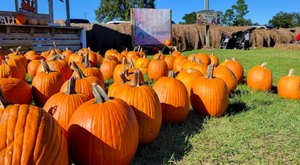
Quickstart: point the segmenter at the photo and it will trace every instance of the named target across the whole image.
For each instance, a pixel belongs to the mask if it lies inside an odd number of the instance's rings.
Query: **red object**
[[[300,33],[296,36],[295,40],[298,41],[300,40]]]

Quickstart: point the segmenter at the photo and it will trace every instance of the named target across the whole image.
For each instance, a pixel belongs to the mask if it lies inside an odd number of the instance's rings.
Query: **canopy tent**
[[[53,4],[53,0],[48,0],[49,12],[49,23],[53,23],[54,21]],[[66,2],[66,18],[67,18],[66,22],[66,26],[70,27],[70,15],[69,0],[65,0]],[[35,9],[33,12],[38,13],[38,0],[22,0],[22,3],[28,3],[28,5],[31,1],[31,5],[33,5]],[[17,13],[19,10],[19,0],[15,0],[15,9]],[[64,2],[64,0],[60,0],[58,1]]]

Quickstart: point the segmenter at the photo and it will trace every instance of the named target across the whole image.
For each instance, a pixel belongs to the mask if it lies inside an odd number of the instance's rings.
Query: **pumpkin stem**
[[[198,64],[203,65],[202,60],[199,58],[197,61]]]
[[[119,73],[120,79],[121,77],[122,84],[126,83],[128,80],[126,77],[125,73],[121,73],[120,75]],[[125,72],[125,71],[124,70],[124,72]]]
[[[294,76],[294,68],[291,68],[289,71],[288,77],[289,76]]]
[[[97,104],[102,103],[103,103],[109,100],[109,98],[105,92],[102,88],[101,86],[96,83],[92,83],[92,92],[95,98],[96,98],[96,102]]]
[[[236,61],[235,57],[233,57],[232,60],[235,61]]]
[[[261,64],[261,67],[266,68],[267,62],[265,62]]]
[[[84,59],[85,68],[89,68],[89,53],[86,53],[86,55]]]
[[[76,78],[72,76],[69,80],[68,83],[67,89],[66,93],[69,94],[76,94],[75,85],[76,87]]]
[[[58,49],[57,48],[56,42],[53,42],[54,48],[54,49]]]
[[[74,61],[72,62],[72,66],[79,76],[80,79],[85,78],[86,78],[86,77],[82,71]]]
[[[51,107],[48,111],[48,112],[51,116],[55,116],[53,115],[55,114],[57,110],[57,106],[55,106]]]
[[[47,61],[41,60],[40,60],[45,73],[50,73],[51,71],[49,65],[45,62]]]
[[[168,77],[173,78],[175,78],[175,75],[174,70],[169,70],[168,73]]]
[[[177,47],[175,45],[174,50],[174,51],[178,51]]]
[[[126,63],[126,57],[123,57],[122,60],[122,64],[125,65]]]
[[[193,53],[191,56],[191,61],[194,62],[195,60],[195,55]],[[200,60],[201,60],[201,59],[200,58]]]
[[[134,68],[134,64],[132,58],[130,58],[129,61],[130,68]]]
[[[212,79],[213,77],[214,66],[215,65],[211,64],[209,66],[208,64],[206,75],[205,77],[208,79]]]
[[[143,85],[141,81],[142,72],[138,69],[137,68],[134,72],[133,78],[132,79],[130,83],[131,83],[131,86],[139,86]]]
[[[88,47],[88,51],[91,51],[91,49],[92,48]]]
[[[8,65],[8,64],[5,60],[1,60],[3,66],[4,65]]]
[[[189,68],[185,70],[187,71],[186,72],[190,74],[192,74],[194,70],[195,69]]]
[[[63,59],[63,56],[59,54],[55,54],[50,60],[52,61],[61,60]]]

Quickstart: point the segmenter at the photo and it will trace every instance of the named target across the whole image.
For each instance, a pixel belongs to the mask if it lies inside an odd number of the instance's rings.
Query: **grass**
[[[246,51],[236,50],[222,50],[218,49],[210,50],[196,50],[184,52],[185,55],[201,52],[208,53],[213,53],[217,55],[221,62],[227,59],[234,57],[242,63],[246,76],[250,68],[255,65],[259,65],[264,62],[268,62],[267,67],[272,70],[274,90],[267,92],[258,92],[249,90],[245,83],[239,85],[230,98],[230,104],[225,115],[217,118],[204,117],[197,114],[191,110],[187,119],[184,123],[178,124],[163,124],[159,135],[155,141],[150,144],[139,146],[132,164],[252,164],[296,164],[300,162],[300,101],[289,100],[278,97],[276,90],[276,85],[281,76],[287,75],[290,68],[295,68],[295,73],[300,75],[300,52],[289,50],[279,50],[268,48]]]

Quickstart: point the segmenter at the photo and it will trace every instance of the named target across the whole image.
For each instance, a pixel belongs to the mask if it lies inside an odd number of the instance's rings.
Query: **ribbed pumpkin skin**
[[[48,113],[44,111],[40,108],[35,106],[22,104],[24,105],[12,105],[8,106],[5,110],[0,112],[0,149],[1,151],[0,164],[28,164],[51,165],[68,165],[68,155],[67,140],[64,131],[55,120]]]
[[[221,65],[225,65],[227,67],[232,71],[235,76],[238,83],[238,84],[242,82],[243,78],[244,70],[243,71],[243,66],[237,61],[233,59],[234,60],[229,60],[225,61],[222,63],[221,64]]]
[[[84,165],[96,164],[100,165],[116,164],[121,165],[130,163],[134,156],[138,146],[138,141],[139,135],[138,124],[134,113],[127,103],[117,98],[99,104],[95,104],[95,98],[83,104],[76,110],[71,119],[68,131],[68,138],[70,154],[75,164],[86,164]]]
[[[226,67],[226,66],[221,65],[217,67],[215,67],[213,76],[216,77],[220,78],[225,81],[229,93],[233,91],[236,87],[237,85],[237,81],[234,75],[231,70]]]
[[[52,72],[48,73],[44,72],[39,73],[33,78],[32,83],[32,87],[33,97],[36,104],[40,106],[43,106],[50,97],[55,94],[59,92],[62,85],[64,84],[65,80],[64,76],[62,73],[58,72],[54,71],[56,72]]]
[[[153,89],[146,85],[136,86],[131,86],[127,84],[125,86],[123,85],[119,86],[120,89],[119,92],[114,91],[113,93],[113,97],[119,98],[127,102],[134,111],[135,115],[136,115],[139,126],[139,144],[146,144],[151,142],[156,139],[159,133],[161,127],[162,121],[162,114],[161,105],[159,99],[157,95]],[[113,92],[108,92],[110,94]]]
[[[30,86],[24,81],[20,79],[16,78],[0,78],[0,89],[1,89],[3,94],[7,101],[12,103],[19,104],[30,104],[32,100],[32,92]]]
[[[50,97],[45,104],[43,108],[46,112],[53,113],[52,115],[65,130],[67,130],[69,125],[69,121],[70,121],[73,114],[78,107],[85,102],[89,100],[89,97],[86,95],[82,93],[70,94],[63,92],[59,92]],[[50,112],[53,111],[49,109],[54,108],[55,108],[55,112]]]
[[[208,79],[204,77],[200,77],[196,79],[195,79],[192,85],[191,99],[191,103],[193,108],[193,110],[202,115],[219,116],[223,115],[225,112],[228,106],[229,100],[229,96],[227,87],[225,83],[222,79],[218,78]]]
[[[282,77],[281,77],[278,83],[277,87],[278,93],[279,96],[285,98],[299,100],[300,98],[300,76],[294,76],[296,75],[288,76],[290,75]]]
[[[270,70],[261,66],[255,66],[249,70],[247,77],[247,84],[250,88],[250,89],[254,90],[263,91],[267,91],[271,89],[272,87],[272,74]]]
[[[12,71],[9,65],[5,65],[4,64],[0,65],[0,78],[11,78],[12,76]]]
[[[148,67],[148,73],[149,77],[151,80],[155,80],[155,81],[159,79],[160,77],[167,76],[168,74],[168,67],[167,63],[163,60],[159,59],[152,59],[149,64]]]
[[[163,77],[154,83],[153,88],[157,94],[159,98],[161,104],[162,110],[162,121],[165,123],[178,123],[182,122],[187,118],[189,111],[189,105],[190,103],[188,93],[186,88],[184,84],[179,80],[174,78],[167,77]]]
[[[181,81],[182,81],[186,88],[188,92],[188,96],[190,97],[192,85],[192,82],[197,78],[203,76],[201,72],[197,70],[193,69],[186,69],[188,70],[183,70],[180,72],[179,73],[176,77],[176,79],[180,80]]]

